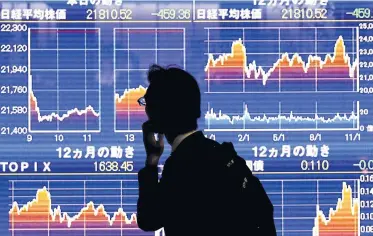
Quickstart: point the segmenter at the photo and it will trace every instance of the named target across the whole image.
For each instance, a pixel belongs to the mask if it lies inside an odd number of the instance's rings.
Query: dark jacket
[[[167,160],[164,166],[161,179],[158,183],[158,168],[153,166],[147,166],[139,171],[139,195],[137,213],[138,226],[145,231],[155,231],[163,227],[167,236],[203,236],[216,236],[220,235],[233,236],[272,236],[276,235],[273,219],[273,206],[268,199],[262,207],[260,202],[267,197],[258,179],[252,176],[247,187],[251,189],[254,196],[257,191],[263,191],[262,196],[258,195],[259,199],[247,197],[241,193],[243,181],[232,185],[232,178],[227,178],[223,168],[227,168],[219,160],[219,155],[226,156],[236,154],[232,145],[225,145],[224,149],[218,143],[207,138],[199,131],[185,138]],[[266,220],[261,227],[269,231],[259,234],[252,230],[252,223],[265,213]],[[235,162],[241,168],[249,171],[244,160],[237,156]]]

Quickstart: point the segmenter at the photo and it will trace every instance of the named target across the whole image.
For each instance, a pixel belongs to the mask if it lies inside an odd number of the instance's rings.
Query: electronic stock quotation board
[[[274,205],[277,236],[361,236],[373,234],[373,3],[369,1],[283,0],[221,1],[188,0],[176,1],[77,0],[30,1],[0,2],[0,234],[5,236],[100,235],[164,235],[163,229],[152,233],[141,232],[136,223],[136,204],[138,195],[137,172],[144,166],[145,156],[142,140],[141,125],[147,118],[137,99],[144,95],[148,85],[146,76],[149,65],[156,63],[163,66],[175,65],[192,73],[198,81],[202,95],[202,115],[199,121],[199,127],[207,137],[221,142],[232,141],[239,154],[262,182]],[[161,160],[162,164],[170,151],[169,147]]]

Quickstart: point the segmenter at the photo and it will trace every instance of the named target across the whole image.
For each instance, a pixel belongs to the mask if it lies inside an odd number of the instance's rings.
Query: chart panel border
[[[41,27],[43,28],[33,27],[28,27],[28,37],[27,41],[28,47],[27,57],[28,69],[28,124],[28,132],[31,133],[101,133],[102,123],[101,118],[102,114],[101,93],[101,28],[87,27],[86,28],[78,27],[71,28],[69,27],[53,27],[49,28]],[[32,88],[32,84],[31,63],[31,29],[36,29],[41,30],[45,29],[50,30],[96,30],[98,35],[97,37],[98,51],[98,67],[97,71],[98,79],[98,109],[99,113],[98,120],[98,129],[88,130],[32,130],[31,121],[31,104],[30,100]]]
[[[209,57],[210,53],[210,30],[242,30],[242,42],[245,47],[245,30],[250,30],[273,29],[278,30],[285,29],[283,30],[296,29],[314,29],[316,33],[314,34],[317,38],[317,29],[351,29],[353,33],[352,35],[354,39],[353,44],[353,50],[357,52],[355,54],[356,68],[356,78],[352,78],[353,80],[353,89],[344,91],[325,91],[317,89],[317,74],[315,80],[315,91],[308,90],[306,91],[281,91],[281,79],[278,80],[279,86],[279,91],[245,91],[245,78],[243,78],[243,91],[238,92],[236,91],[228,91],[224,92],[218,91],[210,91],[210,85],[211,81],[209,77],[209,73],[204,79],[207,84],[207,91],[203,92],[206,94],[301,94],[305,93],[307,94],[318,93],[322,94],[329,93],[359,93],[360,83],[359,79],[360,73],[360,68],[359,64],[360,60],[359,55],[359,44],[360,46],[359,37],[359,32],[360,30],[358,26],[319,26],[313,27],[307,26],[301,27],[303,26],[269,26],[247,27],[236,27],[222,26],[220,27],[204,27],[207,36],[207,40],[205,40],[207,50],[204,54],[205,57]],[[229,52],[225,52],[219,55],[226,55],[230,54]],[[354,66],[354,61],[351,61],[351,66]],[[315,44],[317,48],[317,40],[317,39],[315,39]],[[279,38],[279,43],[282,40]],[[316,50],[316,55],[317,57],[317,49]]]
[[[114,27],[113,30],[113,73],[114,82],[113,85],[113,94],[114,120],[113,124],[114,123],[113,127],[115,133],[140,133],[143,131],[140,129],[129,129],[127,130],[117,129],[117,121],[116,116],[117,112],[116,105],[117,82],[116,73],[118,69],[116,67],[116,51],[117,53],[116,36],[117,30],[156,30],[182,30],[183,32],[183,65],[183,69],[186,69],[186,28],[184,27]],[[127,68],[128,71],[130,71],[130,68]],[[129,76],[127,79],[130,80]]]

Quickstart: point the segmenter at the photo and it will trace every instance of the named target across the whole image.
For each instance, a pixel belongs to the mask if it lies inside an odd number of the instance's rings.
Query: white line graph
[[[28,28],[28,85],[29,97],[28,102],[29,110],[28,129],[30,133],[84,133],[88,132],[93,133],[101,131],[101,97],[100,32],[100,28]],[[71,78],[75,79],[77,85]]]
[[[208,108],[205,114],[205,131],[212,132],[223,132],[246,131],[255,132],[272,131],[354,131],[358,131],[360,128],[360,101],[351,102],[351,111],[327,111],[319,109],[319,103],[314,101],[314,108],[310,107],[309,112],[299,112],[292,110],[284,109],[282,103],[278,101],[277,109],[273,112],[256,112],[253,108],[250,112],[249,106],[244,102],[242,106],[242,111],[233,113],[218,109],[214,109],[210,102],[208,104]]]
[[[22,232],[26,230],[38,232],[48,230],[48,232],[63,230],[77,230],[85,233],[91,231],[97,231],[118,230],[127,231],[140,230],[135,224],[129,222],[136,219],[136,202],[138,195],[137,181],[131,179],[123,180],[22,180],[10,180],[10,190],[11,194],[8,199],[12,201],[9,205],[10,210],[9,215],[16,210],[14,209],[19,209],[19,214],[23,214],[27,213],[27,207],[31,209],[33,205],[27,204],[33,201],[33,199],[39,199],[39,201],[48,201],[53,211],[52,219],[56,219],[48,222],[48,227],[42,228],[36,224],[37,228],[32,228],[26,229],[22,228],[16,228],[17,220],[14,220],[10,230],[13,232]],[[96,209],[97,213],[101,210],[110,217],[111,228],[97,227],[89,228],[89,221],[82,212],[87,211],[89,208]],[[65,223],[64,227],[54,227],[58,216],[63,216],[65,220],[61,224]],[[126,226],[122,220],[120,225],[114,223],[120,214],[126,219]],[[78,219],[84,215],[84,227],[76,227]],[[13,219],[17,216],[12,214]],[[38,202],[33,203],[38,205]]]
[[[276,227],[278,235],[286,235],[292,233],[300,232],[315,236],[318,235],[311,226],[309,229],[304,229],[305,225],[314,224],[318,209],[329,219],[329,209],[338,210],[337,203],[342,200],[345,194],[351,194],[353,200],[351,204],[360,204],[360,181],[356,179],[305,179],[290,179],[278,180],[270,179],[262,179],[261,181],[274,206]],[[355,236],[360,236],[360,223],[353,228],[356,230]],[[359,220],[359,212],[356,213]],[[300,184],[302,186],[300,191]]]
[[[205,42],[207,50],[204,54],[208,60],[205,67],[207,87],[206,93],[264,93],[356,93],[359,89],[359,57],[358,52],[359,44],[358,39],[359,29],[354,27],[245,27],[206,27],[207,35]],[[342,64],[335,63],[343,57],[346,62]],[[304,70],[298,68],[297,62],[303,64]],[[333,28],[336,32],[326,36],[325,31],[333,32]],[[242,63],[238,55],[243,53]],[[240,66],[229,66],[235,63]],[[242,53],[238,48],[242,46]],[[337,69],[326,69],[329,68],[338,67]],[[349,66],[349,75],[346,71]]]
[[[80,213],[84,206],[92,204],[98,208],[102,205],[108,215],[112,217],[119,212],[124,212],[129,215],[136,214],[136,205],[138,189],[136,179],[131,178],[122,180],[117,179],[107,180],[102,179],[98,180],[73,180],[69,179],[51,180],[9,180],[9,208],[14,207],[16,202],[19,207],[22,207],[36,197],[37,192],[44,189],[50,193],[52,201],[51,206],[54,209],[60,207],[62,212],[69,212],[69,216],[73,216]],[[283,235],[295,232],[312,232],[312,228],[305,229],[304,226],[314,222],[317,209],[320,209],[326,216],[329,209],[336,209],[339,200],[343,200],[344,194],[351,194],[354,202],[360,202],[360,184],[359,180],[346,178],[318,179],[307,178],[297,179],[269,179],[263,178],[261,181],[274,206],[275,212],[275,221],[278,234]],[[126,228],[124,225],[121,229],[128,235],[128,232],[137,229],[132,227]],[[14,224],[12,224],[10,229],[12,232],[25,231],[20,229],[14,229]],[[94,230],[108,230],[103,228],[88,229],[84,228],[88,232]],[[155,231],[155,236],[164,234],[163,230]],[[56,230],[52,227],[46,230]],[[72,230],[83,230],[78,228]],[[352,190],[349,192],[345,190]],[[294,224],[291,222],[298,222]],[[31,231],[34,229],[27,229]]]
[[[114,107],[115,114],[114,121],[114,128],[115,132],[141,132],[141,124],[145,121],[146,116],[143,108],[138,105],[136,101],[144,94],[146,90],[147,78],[146,74],[151,64],[159,64],[163,66],[175,65],[184,69],[186,61],[185,38],[185,28],[113,28],[114,40],[113,46],[114,48]]]

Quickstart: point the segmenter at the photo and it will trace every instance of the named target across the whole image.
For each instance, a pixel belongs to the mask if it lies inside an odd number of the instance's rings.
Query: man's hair
[[[201,98],[200,89],[196,80],[191,74],[182,69],[173,66],[169,66],[165,68],[158,65],[152,65],[149,69],[148,76],[149,86],[145,98],[147,104],[156,114],[162,123],[162,127],[166,133],[180,134],[188,132],[197,128],[197,121],[201,114]]]

